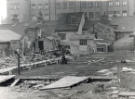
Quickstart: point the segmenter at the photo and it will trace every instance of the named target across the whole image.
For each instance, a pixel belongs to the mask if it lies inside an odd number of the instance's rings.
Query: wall
[[[115,37],[117,41],[118,40],[124,37],[129,37],[130,34],[133,34],[131,33],[115,33]]]
[[[0,57],[4,55],[2,54],[6,55],[10,55],[10,43],[0,43]]]
[[[79,40],[74,40],[72,41],[71,41],[73,45],[77,45],[74,47],[75,46],[71,46],[71,49],[73,53],[84,54],[90,54],[94,52],[93,49],[94,46],[95,48],[95,52],[96,50],[96,44],[93,40],[89,40],[87,41],[87,45],[80,45],[79,41],[80,42]],[[76,48],[76,46],[77,46],[77,47]]]
[[[41,38],[40,40],[36,41],[36,50],[39,50],[38,43],[38,41],[43,41],[44,43],[44,50],[49,51],[49,50],[53,50],[54,48],[53,42],[52,41],[47,39],[48,38]]]
[[[36,15],[37,16],[39,11],[38,9],[34,10],[31,10],[31,4],[34,3],[37,5],[40,3],[43,4],[47,3],[51,6],[48,7],[50,8],[46,10],[42,10],[40,11],[44,14],[49,14],[50,16],[49,15],[50,20],[54,20],[57,19],[57,14],[63,13],[80,12],[85,12],[88,17],[90,20],[94,19],[98,19],[100,18],[95,18],[95,13],[98,12],[102,15],[103,14],[105,13],[103,12],[112,11],[120,11],[120,13],[122,17],[122,12],[123,10],[127,10],[128,11],[128,15],[131,16],[132,16],[134,11],[135,11],[135,1],[133,0],[127,0],[129,4],[125,7],[122,6],[122,5],[119,7],[114,6],[112,7],[108,7],[108,5],[106,1],[102,2],[101,1],[101,6],[97,7],[95,7],[95,3],[94,1],[94,5],[93,7],[89,7],[88,4],[90,2],[84,0],[87,4],[88,5],[84,8],[80,6],[83,6],[79,3],[83,2],[83,0],[73,0],[72,2],[74,3],[74,7],[70,9],[69,6],[69,1],[63,0],[7,0],[8,4],[7,2],[7,7],[8,21],[11,21],[11,14],[20,14],[22,16],[21,21],[26,21],[30,19],[31,19],[32,15]],[[66,9],[60,8],[61,9],[56,9],[56,4],[54,3],[57,3],[58,2],[62,5],[63,2],[67,2],[67,7]],[[20,5],[20,6],[19,10],[10,10],[10,4],[12,4],[13,3],[19,3]],[[94,16],[92,19],[89,14],[91,12],[93,12]],[[120,4],[122,4],[122,0],[120,0]],[[112,0],[114,1],[116,0]]]
[[[65,40],[68,41],[70,41],[70,39],[72,35],[78,33],[76,32],[56,32],[56,34],[66,34]]]
[[[88,40],[88,53],[90,54],[94,52],[97,52],[97,49],[96,51],[97,47],[96,42],[93,40]]]
[[[29,10],[30,5],[29,0],[7,0],[7,21],[10,22],[11,22],[11,16],[14,14],[18,14],[19,16],[20,21],[19,19],[20,22],[25,22],[29,20],[30,18],[30,8]],[[19,9],[13,10],[11,10],[11,4],[19,4]]]

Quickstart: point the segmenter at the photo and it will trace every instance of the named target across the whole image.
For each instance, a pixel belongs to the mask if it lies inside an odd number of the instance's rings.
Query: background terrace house
[[[72,54],[90,54],[96,52],[96,43],[94,42],[95,36],[96,35],[89,34],[85,35],[87,34],[83,35],[85,34],[73,34],[71,38],[70,39],[72,43],[71,42],[70,50]],[[72,46],[73,45],[75,46]]]
[[[57,49],[57,48],[56,44],[55,39],[54,39],[50,37],[43,37],[39,39],[35,42],[36,46],[35,44],[36,51],[41,51],[48,52],[48,51]]]
[[[6,55],[10,55],[12,53],[10,53],[12,49],[12,44],[14,44],[10,42],[15,41],[20,41],[22,37],[21,35],[10,30],[0,30],[0,49],[1,55],[4,55],[2,56]]]
[[[135,43],[133,38],[132,37],[128,37],[133,34],[134,36],[135,32],[135,17],[124,17],[122,18],[113,18],[111,21],[111,25],[117,26],[116,30],[114,31],[115,35],[115,40],[116,40],[113,45],[115,51],[120,50],[134,50],[134,43]]]
[[[54,21],[50,21],[52,22],[43,22],[39,24],[40,23],[34,22],[29,23],[29,25],[26,30],[25,33],[25,37],[28,38],[28,41],[26,41],[31,43],[30,46],[31,52],[35,53],[33,52],[37,51],[36,52],[44,51],[48,51],[51,50],[55,48],[55,50],[57,46],[58,46],[56,41],[60,39],[59,38],[56,34],[55,36],[54,33],[56,22]]]
[[[114,41],[114,37],[115,39],[114,34],[114,29],[110,26],[108,25],[110,24],[105,24],[98,22],[94,23],[92,26],[91,24],[88,30],[85,30],[85,33],[87,33],[95,35],[95,39],[94,40],[96,44],[96,49],[97,47],[96,51],[99,52],[105,52],[112,51],[113,50],[112,45]],[[85,28],[83,29],[86,29],[87,28],[85,24]]]
[[[82,29],[84,25],[85,21],[84,13],[78,12],[76,13],[69,13],[61,14],[61,15],[58,21],[56,26],[55,33],[59,35],[61,37],[61,41],[62,40],[70,41],[70,37],[74,34],[82,34]]]
[[[114,30],[115,36],[115,40],[118,40],[124,37],[128,37],[129,35],[134,33],[135,31],[135,17],[121,17],[123,18],[119,17],[114,17],[116,18],[112,18],[111,22],[111,26],[118,26],[116,27],[115,28],[115,32]]]

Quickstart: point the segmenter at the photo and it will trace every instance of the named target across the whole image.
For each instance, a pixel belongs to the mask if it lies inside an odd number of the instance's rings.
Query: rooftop
[[[79,12],[75,13],[67,13],[61,14],[61,15],[57,23],[57,25],[55,31],[55,32],[68,31],[78,31],[78,30],[80,23],[83,13],[82,12]]]
[[[117,29],[114,31],[119,32],[123,32],[128,31],[126,32],[131,31],[135,31],[135,17],[114,17],[116,18],[112,18],[111,23],[111,25],[113,25],[117,26],[118,25]]]
[[[9,42],[13,40],[20,40],[22,36],[10,30],[0,30],[0,42]]]

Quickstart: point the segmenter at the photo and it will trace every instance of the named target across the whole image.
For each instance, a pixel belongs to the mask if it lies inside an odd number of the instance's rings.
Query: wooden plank
[[[15,75],[7,75],[9,76],[5,75],[7,76],[3,75],[0,75],[0,83],[6,82],[6,81],[11,79],[15,77]]]
[[[20,79],[23,80],[57,80],[61,78],[57,76],[47,75],[49,76],[21,76],[15,77]]]
[[[135,92],[119,92],[119,94],[117,95],[122,96],[135,96]]]
[[[66,76],[68,77],[64,77],[57,81],[53,83],[48,85],[41,88],[39,89],[44,90],[53,89],[64,88],[68,88],[80,83],[90,78],[88,77],[80,77],[70,76]]]
[[[99,79],[104,80],[114,80],[118,78],[115,76],[89,76],[90,79],[97,80]]]
[[[10,86],[11,87],[15,86],[20,80],[19,78],[15,80]]]
[[[28,67],[32,67],[32,66],[45,63],[49,61],[56,60],[60,60],[60,58],[55,58],[57,59],[50,59],[37,62],[26,64],[21,64],[20,68],[21,67],[23,68]],[[18,68],[17,66],[13,66],[13,67],[6,68],[4,69],[0,69],[0,74],[3,74],[9,72],[9,73]],[[57,63],[57,62],[56,61],[56,63]]]

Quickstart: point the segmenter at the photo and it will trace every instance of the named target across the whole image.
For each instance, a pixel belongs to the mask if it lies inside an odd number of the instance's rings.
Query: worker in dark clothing
[[[67,59],[65,57],[65,51],[63,47],[62,49],[62,53],[61,64],[67,64]]]

